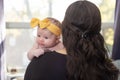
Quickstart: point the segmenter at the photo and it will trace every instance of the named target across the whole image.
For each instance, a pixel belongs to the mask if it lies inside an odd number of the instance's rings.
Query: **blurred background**
[[[27,60],[27,55],[26,55],[28,51],[32,46],[34,41],[35,34],[36,34],[34,29],[31,29],[29,23],[32,17],[36,17],[40,19],[42,19],[46,17],[52,17],[57,19],[61,21],[63,20],[65,11],[68,6],[68,5],[77,0],[4,0],[4,10],[6,25],[6,33],[5,44],[6,62],[6,70],[7,74],[6,75],[8,80],[22,80],[23,78],[24,72],[29,62],[28,58]],[[111,50],[112,50],[114,29],[113,25],[114,21],[115,2],[115,0],[88,0],[96,4],[99,8],[101,12],[102,20],[102,30],[101,32],[105,39],[107,45],[108,47],[110,57],[111,55]]]

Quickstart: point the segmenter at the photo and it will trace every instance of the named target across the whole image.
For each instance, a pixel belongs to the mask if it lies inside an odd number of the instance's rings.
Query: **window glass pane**
[[[25,22],[30,20],[32,16],[33,17],[38,17],[42,18],[46,16],[49,16],[49,1],[47,0],[14,0],[8,1],[10,0],[4,0],[5,2],[4,1],[5,5],[5,14],[7,23],[8,22],[12,22],[10,21],[15,22]]]
[[[112,49],[113,41],[114,34],[113,23],[103,23],[102,30],[102,34],[105,40],[106,44],[108,48],[108,50],[111,56]]]
[[[28,51],[32,46],[35,38],[34,35],[32,35],[33,30],[31,29],[7,29],[6,38],[5,44],[6,46],[5,45],[6,53],[7,53],[6,60],[7,66],[23,66],[25,67],[29,61],[26,54],[27,54]]]
[[[102,18],[102,22],[114,22],[114,17],[115,5],[115,1],[117,0],[102,0],[102,3],[99,5],[100,9],[102,16],[101,14]]]
[[[75,1],[77,0],[14,0],[8,1],[10,0],[3,0],[6,2],[4,2],[5,7],[5,11],[6,21],[9,22],[24,22],[28,21],[29,23],[29,20],[33,17],[37,17],[41,19],[45,18],[46,17],[51,16],[58,19],[58,20],[62,21],[64,16],[65,11],[69,4],[70,4]],[[113,22],[114,16],[114,10],[115,4],[115,0],[88,0],[94,3],[100,8],[102,15],[102,22]]]

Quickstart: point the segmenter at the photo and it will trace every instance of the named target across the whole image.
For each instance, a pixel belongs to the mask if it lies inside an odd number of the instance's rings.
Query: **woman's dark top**
[[[54,51],[52,52],[48,52],[41,56],[37,58],[33,58],[31,62],[29,64],[27,68],[25,73],[24,80],[65,80],[66,78],[66,55],[58,53]]]

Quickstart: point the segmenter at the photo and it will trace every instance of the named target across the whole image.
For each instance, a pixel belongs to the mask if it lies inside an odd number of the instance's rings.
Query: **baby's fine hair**
[[[49,19],[51,23],[55,25],[61,29],[61,25],[60,21],[57,20],[57,19],[49,17],[46,18]]]

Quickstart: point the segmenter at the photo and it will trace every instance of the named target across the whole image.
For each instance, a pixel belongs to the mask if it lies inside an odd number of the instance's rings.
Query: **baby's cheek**
[[[37,42],[38,44],[42,44],[41,43],[38,39]]]

